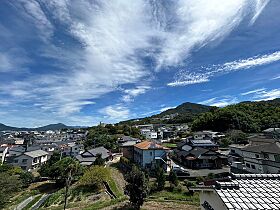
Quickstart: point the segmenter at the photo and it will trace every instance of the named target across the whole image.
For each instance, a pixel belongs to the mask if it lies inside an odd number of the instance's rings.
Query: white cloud
[[[146,93],[151,87],[149,86],[139,86],[133,89],[127,89],[123,91],[126,95],[123,96],[122,99],[124,102],[129,102],[133,101],[133,99],[139,95]]]
[[[257,92],[255,94],[253,97],[253,99],[258,101],[265,100],[265,101],[268,100],[272,100],[278,98],[280,98],[280,89],[274,89],[270,90],[265,90]]]
[[[261,89],[257,89],[242,93],[240,94],[243,96],[252,94],[261,92],[265,90],[265,88],[259,88]]]
[[[129,118],[132,118],[133,116],[130,112],[130,110],[126,107],[122,105],[118,104],[116,105],[111,105],[103,108],[98,111],[103,115],[104,115],[104,120],[106,120],[108,122],[117,122],[123,120],[125,120]]]
[[[45,0],[21,0],[12,2],[21,18],[30,22],[25,27],[34,26],[30,39],[38,35],[42,41],[39,51],[40,56],[50,58],[55,62],[48,62],[59,68],[60,71],[39,73],[33,72],[29,75],[25,75],[18,81],[11,81],[1,85],[2,90],[13,99],[19,98],[18,103],[28,100],[35,104],[44,111],[51,110],[59,115],[72,115],[81,111],[84,106],[91,105],[94,100],[127,84],[136,85],[148,79],[155,71],[146,67],[143,58],[148,57],[156,62],[157,70],[167,67],[180,65],[190,56],[193,50],[204,46],[211,42],[219,41],[227,35],[247,16],[252,17],[253,23],[268,1],[259,1],[229,0],[221,4],[220,0],[173,1],[117,0],[107,1],[99,0],[93,1]],[[210,76],[192,74],[191,76],[184,76],[167,85],[173,86],[207,82]],[[126,90],[122,100],[128,102],[140,94],[144,94],[149,88],[137,87],[133,89]],[[113,118],[128,115],[127,109],[113,106],[103,110]],[[63,34],[75,39],[78,43],[65,44],[55,36],[57,30],[63,30]],[[7,56],[0,55],[0,69],[10,70],[13,63]]]
[[[270,80],[276,80],[280,79],[280,75],[274,77]]]
[[[214,41],[221,40],[231,32],[243,19],[246,15],[253,16],[251,20],[253,23],[255,21],[269,0],[257,0],[259,1],[250,0],[246,1],[242,0],[229,0],[221,2],[220,0],[200,0],[190,1],[180,0],[175,2],[176,6],[170,7],[169,13],[169,17],[167,13],[167,20],[164,25],[163,34],[163,46],[160,53],[157,57],[158,64],[158,68],[162,66],[170,66],[177,65],[184,61],[185,58],[189,56],[194,49],[198,49]],[[157,14],[162,16],[162,11]]]
[[[230,96],[224,96],[222,97],[217,97],[209,99],[199,102],[200,104],[211,105],[209,106],[223,107],[233,104],[238,103],[238,99],[236,97]]]
[[[160,112],[163,112],[170,109],[176,108],[176,106],[172,106],[174,107],[164,107],[160,109]]]
[[[180,77],[180,79],[173,82],[168,83],[167,85],[172,87],[179,86],[184,86],[194,84],[204,83],[209,81],[209,79],[207,78],[199,77],[201,78],[194,76],[195,77],[189,76],[189,79],[185,80],[186,79],[181,79]]]
[[[208,105],[214,102],[217,98],[215,97],[213,98],[212,98],[199,102],[199,104],[204,104]]]
[[[23,73],[26,70],[25,65],[29,63],[30,61],[30,59],[28,59],[23,51],[18,49],[10,49],[9,51],[3,52],[0,51],[0,73],[18,72],[22,71]]]
[[[276,52],[270,54],[266,54],[252,57],[246,59],[242,59],[218,65],[214,65],[209,67],[201,67],[200,72],[191,72],[188,70],[181,70],[175,77],[175,82],[168,83],[167,85],[171,86],[186,85],[204,82],[210,81],[210,78],[221,75],[222,74],[226,74],[231,72],[249,69],[251,68],[269,64],[275,62],[280,61],[280,51],[276,51]]]

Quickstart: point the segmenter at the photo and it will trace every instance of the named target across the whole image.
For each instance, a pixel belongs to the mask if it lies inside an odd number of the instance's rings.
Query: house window
[[[150,152],[150,156],[152,156],[152,152]]]
[[[22,159],[22,163],[27,163],[27,159]]]
[[[17,158],[15,161],[14,159],[14,163],[18,163],[18,162]]]
[[[257,158],[260,158],[260,155],[259,154],[255,154],[256,159]]]
[[[266,153],[264,153],[264,159],[269,159],[269,155]]]
[[[276,162],[280,162],[280,155],[278,154],[279,155],[274,155],[274,157]]]
[[[236,153],[234,149],[231,149],[232,153]]]
[[[37,163],[38,159],[39,158],[34,158],[33,161],[33,163]]]
[[[246,163],[246,167],[250,168],[250,164],[248,163]]]
[[[256,169],[255,165],[251,165],[252,169]]]

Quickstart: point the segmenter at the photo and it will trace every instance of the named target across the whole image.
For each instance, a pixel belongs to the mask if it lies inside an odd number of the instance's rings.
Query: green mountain
[[[192,122],[196,116],[200,115],[199,114],[211,111],[217,109],[217,107],[208,106],[194,103],[187,102],[180,105],[175,108],[169,109],[158,114],[148,117],[137,119],[130,120],[121,122],[120,124],[133,124],[131,125],[138,124],[147,124],[151,123],[156,124],[166,124],[185,123]]]
[[[61,123],[47,125],[45,126],[34,128],[21,128],[8,126],[1,123],[0,124],[0,131],[26,131],[35,130],[39,131],[56,130],[65,129],[76,128],[74,127],[65,125]]]
[[[241,130],[245,132],[259,132],[268,128],[273,127],[280,127],[280,98],[268,101],[250,102],[242,102],[234,105],[230,105],[226,107],[217,109],[210,112],[203,113],[194,120],[192,124],[192,130],[205,130],[226,131],[232,129],[236,129]]]

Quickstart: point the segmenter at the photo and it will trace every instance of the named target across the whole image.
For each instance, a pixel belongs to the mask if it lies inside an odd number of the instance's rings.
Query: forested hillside
[[[209,112],[202,114],[195,119],[192,124],[192,130],[206,130],[225,131],[231,129],[236,129],[241,130],[245,132],[258,132],[270,127],[280,127],[280,99],[276,99],[271,101],[249,102],[243,102],[235,105],[231,105],[223,108],[213,110]]]
[[[162,112],[159,114],[154,115],[150,117],[143,118],[136,120],[130,120],[121,122],[121,124],[150,124],[148,123],[159,124],[164,123],[164,124],[185,123],[192,122],[196,116],[197,116],[202,113],[217,109],[217,107],[215,107],[204,105],[187,102],[180,105],[175,108],[166,110],[167,111]]]

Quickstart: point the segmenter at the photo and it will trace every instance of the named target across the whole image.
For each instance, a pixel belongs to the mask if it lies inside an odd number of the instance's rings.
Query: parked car
[[[172,169],[176,174],[178,176],[190,176],[190,174],[188,170],[180,166],[176,165],[175,164],[172,168]]]

